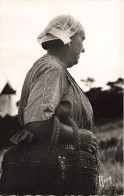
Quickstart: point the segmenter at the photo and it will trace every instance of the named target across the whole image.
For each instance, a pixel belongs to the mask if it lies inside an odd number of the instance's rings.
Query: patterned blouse
[[[35,62],[33,66],[29,71],[26,76],[22,90],[19,109],[19,119],[23,129],[18,133],[11,138],[11,141],[16,144],[22,140],[26,140],[30,142],[33,136],[32,133],[26,130],[25,125],[30,122],[37,121],[43,121],[51,118],[57,111],[60,105],[62,106],[63,110],[68,111],[68,113],[73,119],[77,124],[78,128],[90,130],[92,126],[93,122],[93,115],[92,108],[86,96],[67,70],[63,63],[55,57],[49,54],[46,54]]]

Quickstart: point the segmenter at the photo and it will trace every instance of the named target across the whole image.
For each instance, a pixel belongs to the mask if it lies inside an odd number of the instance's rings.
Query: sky
[[[32,66],[36,60],[46,53],[41,47],[37,41],[37,36],[41,33],[52,18],[61,14],[70,14],[79,20],[82,24],[85,30],[86,35],[86,39],[84,42],[85,53],[82,54],[80,58],[79,63],[69,70],[72,75],[80,86],[84,87],[83,83],[80,80],[88,77],[95,78],[94,87],[102,87],[106,88],[105,84],[109,81],[114,81],[123,76],[123,60],[122,55],[124,51],[123,48],[123,36],[124,31],[122,28],[123,13],[124,1],[122,0],[53,0],[0,0],[0,89],[7,79],[9,80],[13,88],[17,90],[17,94],[19,97],[24,78],[27,72]]]

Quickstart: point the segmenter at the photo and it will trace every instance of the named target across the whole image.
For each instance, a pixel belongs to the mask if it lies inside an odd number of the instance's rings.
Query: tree
[[[90,90],[92,87],[92,85],[95,81],[95,79],[88,77],[86,80],[82,79],[81,80],[83,83],[84,81],[85,86],[89,87]]]
[[[116,81],[112,82],[109,81],[107,84],[110,88],[110,91],[117,91],[119,93],[123,92],[124,86],[124,79],[120,78],[119,77]]]

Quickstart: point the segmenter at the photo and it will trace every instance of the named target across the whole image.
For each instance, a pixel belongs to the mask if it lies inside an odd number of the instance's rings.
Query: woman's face
[[[77,64],[79,59],[82,52],[85,52],[83,44],[84,38],[85,40],[85,35],[84,31],[82,31],[74,35],[71,39],[70,45],[69,48],[69,56],[68,54],[69,60],[68,67],[72,67],[73,65]]]

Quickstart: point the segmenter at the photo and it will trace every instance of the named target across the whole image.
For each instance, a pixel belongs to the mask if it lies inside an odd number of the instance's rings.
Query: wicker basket
[[[55,123],[56,125],[54,129],[51,141],[49,148],[43,147],[36,145],[30,144],[26,144],[18,145],[13,147],[5,153],[2,164],[2,171],[3,169],[1,180],[1,188],[0,193],[3,194],[67,194],[96,195],[98,186],[98,167],[97,163],[96,154],[92,155],[84,151],[81,151],[78,143],[79,141],[78,135],[74,134],[74,138],[76,138],[74,144],[74,149],[62,147],[61,148],[57,146],[57,143],[59,135],[59,122],[56,117]]]

